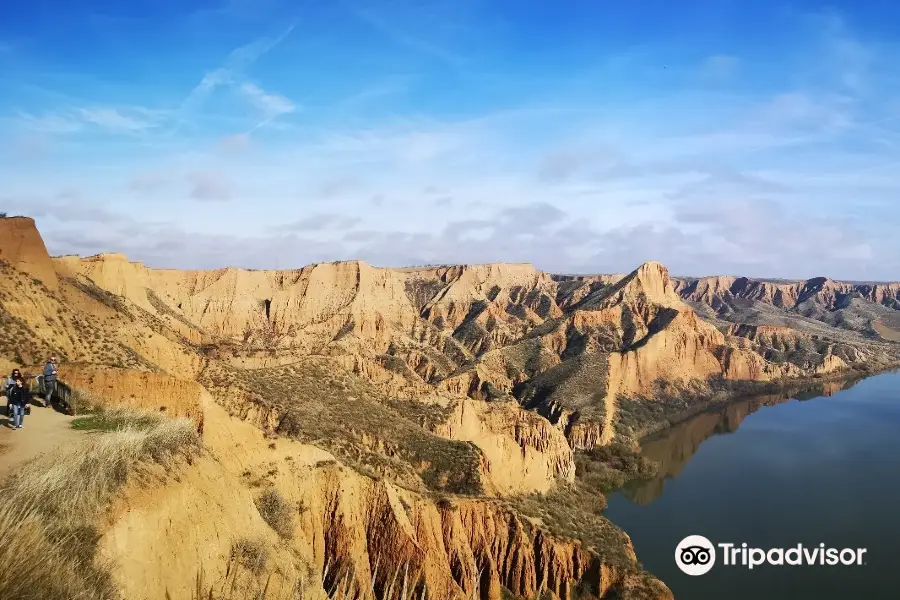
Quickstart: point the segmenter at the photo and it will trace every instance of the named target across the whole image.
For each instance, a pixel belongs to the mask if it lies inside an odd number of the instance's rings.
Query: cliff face
[[[248,397],[270,426],[276,426],[287,412],[285,406],[265,408],[253,398],[268,394],[225,380],[246,378],[257,369],[283,369],[312,355],[331,364],[330,368],[365,379],[380,396],[415,400],[436,394],[444,407],[464,395],[477,401],[514,399],[552,421],[577,448],[606,443],[621,431],[620,400],[647,402],[660,396],[660,380],[679,390],[696,389],[716,379],[758,382],[826,374],[852,366],[889,364],[895,351],[870,339],[887,324],[884,313],[866,322],[868,304],[885,312],[900,292],[900,284],[842,284],[824,278],[796,283],[775,283],[730,277],[677,280],[660,263],[647,263],[626,276],[553,276],[523,264],[466,265],[417,269],[381,269],[362,262],[326,263],[285,271],[251,271],[231,268],[208,271],[155,270],[112,253],[88,258],[62,257],[49,264],[61,274],[61,304],[81,304],[95,322],[104,308],[150,330],[141,334],[117,333],[122,350],[87,351],[83,339],[53,343],[73,356],[97,356],[134,368],[166,370],[191,379],[204,369],[206,383],[226,403],[236,396]],[[457,413],[431,431],[468,432],[462,437],[499,461],[498,448],[522,447],[515,433],[486,411],[477,411],[482,422],[462,424]],[[10,299],[11,312],[34,321],[49,307],[19,307]],[[547,466],[559,460],[554,452],[541,469],[546,475],[537,490],[566,470]],[[519,463],[524,480],[536,481],[530,457]],[[34,251],[27,264],[47,264],[46,252]],[[715,325],[699,317],[694,308],[713,311]],[[779,313],[747,312],[746,306],[766,306]],[[474,433],[488,428],[506,441]],[[41,240],[36,231],[21,236]],[[222,385],[210,381],[215,371]]]
[[[526,489],[542,492],[550,490],[560,481],[571,483],[575,477],[574,455],[562,433],[547,421],[535,414],[522,411],[516,403],[505,404],[463,400],[457,404],[447,420],[439,424],[433,431],[438,434],[449,439],[474,442],[483,452],[488,460],[486,467],[489,477],[502,494],[513,493],[518,490]]]
[[[842,330],[874,331],[883,319],[860,325],[860,308],[846,303],[878,301],[882,311],[896,299],[900,284],[840,284],[824,278],[797,283],[774,283],[734,277],[717,277],[689,280],[672,279],[660,263],[647,263],[628,275],[581,277],[551,276],[529,265],[501,264],[409,269],[379,269],[360,262],[320,264],[290,271],[247,271],[232,269],[204,272],[156,271],[125,260],[116,254],[82,259],[60,259],[60,269],[76,273],[158,315],[195,326],[204,342],[215,345],[229,344],[232,366],[287,364],[296,356],[325,355],[369,379],[385,393],[410,398],[436,391],[481,400],[514,396],[524,405],[551,419],[576,448],[608,443],[619,431],[618,399],[658,397],[660,380],[682,390],[718,379],[761,382],[826,374],[865,363],[888,364],[892,351],[859,338],[843,338]],[[747,302],[822,320],[827,326],[814,334],[782,316],[767,324],[764,315],[741,313]],[[552,392],[557,374],[574,372],[595,384],[592,390],[573,396]],[[685,301],[707,308],[733,324],[718,328],[700,317]],[[602,355],[602,369],[590,373],[582,356]],[[485,442],[481,450],[493,453],[497,445]],[[475,431],[457,424],[444,430]],[[578,358],[577,369],[568,365]]]
[[[809,280],[789,283],[755,280],[744,277],[719,276],[687,280],[676,280],[675,289],[683,299],[707,304],[717,311],[735,299],[753,300],[784,309],[795,309],[802,303],[812,300],[831,310],[837,309],[845,298],[856,296],[869,302],[897,309],[900,301],[900,283],[847,283],[837,282],[825,277],[814,278]]]
[[[195,381],[177,378],[165,374],[88,364],[61,364],[59,370],[59,377],[74,389],[89,391],[94,402],[163,413],[172,418],[188,418],[200,425],[203,420],[203,413],[200,405],[203,388]]]
[[[54,291],[58,289],[57,275],[42,238],[38,232],[33,219],[22,217],[0,218],[0,237],[3,241],[0,245],[0,261],[4,261],[17,270],[27,273],[32,277],[41,281],[49,290]]]
[[[137,489],[128,499],[130,513],[115,515],[106,540],[122,568],[121,586],[150,585],[123,549],[146,547],[159,563],[197,565],[190,552],[215,566],[215,577],[225,577],[233,527],[211,518],[193,533],[178,533],[206,513],[239,518],[260,486],[275,486],[301,509],[292,547],[272,557],[280,577],[326,577],[325,588],[351,581],[360,589],[384,590],[399,567],[441,596],[497,598],[505,588],[517,594],[573,597],[573,587],[601,598],[668,598],[670,594],[638,569],[626,535],[610,534],[608,547],[585,549],[579,542],[556,538],[500,500],[569,485],[574,478],[574,451],[644,434],[708,402],[765,382],[826,375],[850,368],[880,368],[899,363],[899,346],[880,340],[875,332],[894,323],[898,284],[842,284],[824,279],[788,285],[726,277],[687,281],[673,280],[662,264],[650,262],[623,276],[552,276],[529,265],[468,265],[419,269],[380,269],[361,262],[329,263],[282,271],[185,271],[152,269],[117,255],[50,259],[31,220],[10,220],[0,246],[0,362],[37,370],[51,352],[61,356],[67,380],[126,403],[199,420],[218,461],[202,463],[184,486],[167,486],[146,500]],[[243,493],[211,502],[219,479]],[[143,524],[166,521],[165,542]],[[193,580],[177,568],[166,584]],[[262,536],[255,516],[246,526]],[[290,556],[305,556],[299,568]]]
[[[297,588],[316,598],[326,590],[340,589],[347,598],[400,596],[401,587],[409,590],[408,596],[436,598],[500,599],[506,590],[521,597],[574,598],[576,589],[597,598],[664,599],[672,596],[665,586],[639,570],[628,538],[618,531],[619,543],[608,551],[590,551],[577,542],[555,538],[549,530],[523,519],[499,502],[448,498],[438,501],[345,469],[324,451],[288,440],[270,441],[249,424],[233,421],[207,397],[207,446],[211,455],[178,470],[177,480],[151,484],[134,482],[110,512],[108,526],[101,539],[102,555],[114,564],[114,576],[126,597],[181,597],[192,593],[201,563],[210,588],[226,587],[232,577],[249,592],[267,585],[270,590]],[[264,490],[277,490],[288,505],[298,507],[291,526],[281,541],[267,528],[252,503]],[[228,560],[234,542],[250,537],[262,538],[270,549],[269,560],[260,573],[229,573],[242,567]]]

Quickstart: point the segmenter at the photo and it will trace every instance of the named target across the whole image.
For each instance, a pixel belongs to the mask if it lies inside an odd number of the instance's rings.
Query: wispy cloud
[[[319,213],[294,222],[279,226],[276,229],[280,231],[308,231],[331,230],[340,230],[349,229],[363,221],[358,217],[335,214]]]
[[[17,116],[21,127],[32,131],[55,134],[69,134],[88,130],[101,131],[116,134],[133,134],[157,127],[163,122],[165,117],[163,111],[155,111],[142,107],[133,107],[123,108],[100,106],[83,108],[74,108],[38,115],[22,112]]]
[[[462,56],[428,40],[420,35],[411,33],[401,28],[373,10],[357,8],[352,10],[355,16],[381,33],[398,45],[436,59],[456,69],[462,68],[466,62]]]
[[[142,131],[157,126],[161,119],[161,113],[143,108],[134,108],[130,110],[130,114],[115,108],[103,107],[83,108],[76,111],[80,118],[86,122],[111,131],[124,132],[131,132]]]
[[[839,82],[848,92],[859,93],[866,91],[870,71],[876,58],[874,53],[868,45],[854,35],[843,17],[833,9],[812,15],[813,20],[820,26],[823,40],[823,52]]]
[[[141,194],[152,194],[178,181],[177,176],[172,172],[158,172],[146,173],[135,176],[128,183],[128,188],[132,191]]]
[[[296,26],[292,25],[275,37],[263,37],[243,46],[238,47],[231,52],[223,65],[206,73],[183,101],[179,112],[186,113],[197,109],[216,88],[223,85],[234,84],[240,81],[247,70],[258,60],[276,47],[289,36]]]
[[[295,111],[297,107],[293,102],[281,95],[268,93],[254,83],[246,82],[239,87],[246,97],[264,114],[270,118]]]
[[[48,114],[42,115],[35,115],[23,112],[19,112],[18,117],[19,124],[25,129],[36,132],[54,134],[59,134],[74,133],[84,129],[84,122],[80,119],[74,118],[73,115]]]

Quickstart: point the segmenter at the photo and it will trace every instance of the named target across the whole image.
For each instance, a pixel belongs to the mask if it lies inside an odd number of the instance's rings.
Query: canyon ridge
[[[389,598],[408,588],[428,598],[584,598],[663,599],[673,597],[667,586],[642,568],[626,534],[603,517],[604,491],[595,484],[632,477],[640,440],[706,408],[743,396],[781,393],[792,386],[863,376],[900,365],[900,283],[760,280],[743,277],[673,277],[660,262],[644,263],[625,275],[554,275],[526,263],[382,268],[359,261],[315,264],[292,270],[221,269],[204,271],[153,269],[119,254],[51,257],[32,219],[0,218],[0,369],[37,372],[50,354],[58,355],[62,381],[112,405],[142,408],[194,421],[203,438],[205,453],[153,478],[130,479],[97,523],[97,554],[123,598],[191,598],[200,569],[213,584],[231,577],[234,541],[249,531],[268,541],[273,558],[238,584],[246,589],[301,581],[302,597]],[[289,536],[273,532],[256,511],[258,498],[273,489],[298,509]]]

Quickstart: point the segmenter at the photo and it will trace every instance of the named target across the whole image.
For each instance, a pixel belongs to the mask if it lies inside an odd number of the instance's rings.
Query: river
[[[631,535],[639,560],[672,589],[677,600],[838,600],[900,597],[900,373],[891,373],[796,393],[750,399],[698,415],[643,442],[643,454],[661,464],[659,476],[611,495],[605,515]],[[675,548],[687,535],[703,535],[714,544],[731,543],[764,549],[804,547],[865,548],[864,565],[810,566],[723,566],[720,547],[713,568],[702,576],[688,576],[675,563]]]

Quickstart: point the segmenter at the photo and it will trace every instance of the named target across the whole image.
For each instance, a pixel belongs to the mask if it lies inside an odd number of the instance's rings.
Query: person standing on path
[[[46,364],[43,371],[43,378],[45,397],[45,407],[50,407],[51,405],[52,396],[56,389],[57,375],[56,357],[52,355]]]
[[[4,389],[4,393],[8,393],[11,388],[15,385],[15,380],[21,377],[21,371],[17,368],[12,370],[12,372],[5,383]]]
[[[10,393],[15,384],[16,379],[21,378],[21,374],[20,370],[16,368],[12,372],[11,374],[4,383],[4,388],[3,392],[7,399],[7,415],[11,420],[12,416],[12,405],[10,399]]]
[[[9,392],[9,405],[12,410],[12,419],[11,423],[13,429],[21,429],[23,425],[23,419],[26,406],[30,399],[30,394],[24,383],[23,379],[20,377],[15,380],[15,384]]]

